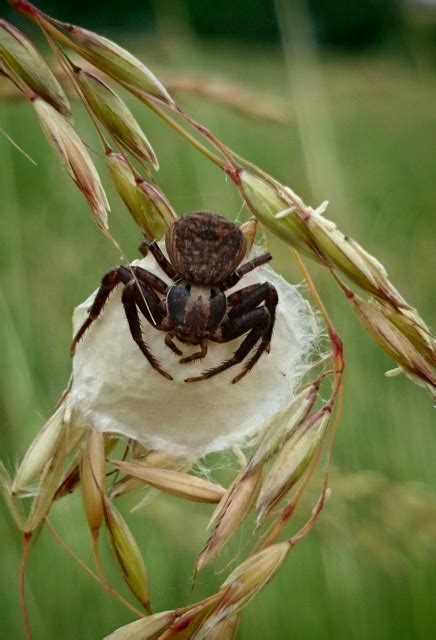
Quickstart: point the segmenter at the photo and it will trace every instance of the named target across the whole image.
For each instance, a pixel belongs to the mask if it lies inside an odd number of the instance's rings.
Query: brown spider
[[[93,321],[98,318],[112,290],[119,284],[124,284],[122,301],[132,337],[152,367],[167,379],[173,379],[160,365],[143,339],[138,310],[153,327],[166,333],[165,344],[178,356],[184,355],[172,340],[176,338],[181,342],[200,346],[200,350],[179,360],[182,364],[205,357],[209,340],[219,343],[229,342],[247,333],[245,338],[230,358],[220,365],[205,371],[200,376],[187,378],[184,382],[194,382],[209,378],[243,361],[260,340],[258,347],[241,371],[231,382],[236,383],[250,370],[269,346],[273,330],[278,297],[276,289],[268,282],[249,285],[227,296],[224,292],[237,284],[242,277],[257,267],[271,260],[271,254],[264,253],[240,265],[247,252],[247,240],[242,229],[214,212],[195,212],[173,222],[164,237],[169,261],[154,240],[147,240],[139,247],[143,254],[150,251],[161,268],[174,283],[168,284],[152,273],[138,266],[112,268],[103,278],[87,318],[75,336],[71,348],[72,355],[77,344]]]

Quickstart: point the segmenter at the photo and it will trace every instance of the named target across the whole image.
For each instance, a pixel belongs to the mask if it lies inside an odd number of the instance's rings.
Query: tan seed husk
[[[221,597],[220,601],[195,635],[195,640],[206,640],[209,632],[213,631],[218,623],[238,613],[274,576],[283,564],[290,547],[288,541],[272,545],[250,557],[235,569],[228,577],[220,589]]]
[[[173,470],[148,466],[140,461],[127,462],[121,461],[112,461],[113,465],[127,473],[142,480],[147,484],[159,490],[181,498],[197,502],[212,503],[218,503],[227,491],[221,486],[193,475]]]
[[[244,476],[244,469],[237,477],[227,491],[221,502],[218,506],[209,524],[213,529],[205,545],[198,556],[196,564],[196,571],[200,570],[210,562],[219,552],[237,530],[248,514],[256,498],[260,485],[262,474],[262,467],[256,469],[249,475]]]
[[[159,169],[158,160],[152,147],[130,110],[124,102],[108,85],[95,75],[82,69],[76,69],[76,75],[84,95],[94,113],[108,130],[118,143],[141,161],[145,161],[155,169]]]
[[[388,280],[386,271],[382,265],[356,242],[339,231],[334,223],[315,213],[307,219],[307,226],[316,245],[324,256],[341,270],[347,276],[360,287],[397,306],[406,305],[404,300]]]
[[[255,444],[253,453],[245,470],[245,474],[251,473],[252,470],[265,463],[279,448],[285,438],[289,436],[293,429],[303,421],[307,416],[312,408],[317,396],[319,385],[316,383],[312,383],[300,391],[286,406],[279,410],[274,414],[263,428]]]
[[[236,637],[239,621],[239,615],[237,614],[226,618],[215,624],[215,626],[209,631],[205,637],[205,640],[234,640]],[[192,639],[195,640],[196,636]]]
[[[436,373],[434,367],[431,367],[404,334],[380,311],[373,305],[366,302],[357,296],[352,296],[351,302],[358,317],[378,345],[399,364],[406,374],[419,384],[427,389],[432,397],[436,397]]]
[[[104,433],[90,429],[88,435],[82,458],[80,474],[80,482],[83,502],[90,530],[93,536],[97,536],[103,520],[104,515],[103,500],[105,488],[105,478],[106,474]]]
[[[28,517],[25,526],[25,532],[33,532],[42,522],[49,511],[52,504],[62,476],[66,456],[67,426],[64,421],[63,426],[58,435],[57,441],[51,458],[45,465],[41,474],[35,497],[33,499]]]
[[[48,420],[38,433],[28,449],[19,467],[12,484],[11,491],[15,494],[28,491],[30,489],[32,481],[39,475],[46,464],[51,458],[58,443],[60,435],[64,428],[63,422],[65,410],[65,406],[61,404]]]
[[[153,640],[161,634],[169,625],[173,623],[176,617],[176,611],[171,610],[160,612],[130,623],[118,629],[103,639],[105,640]]]
[[[314,454],[321,442],[330,417],[330,411],[318,413],[315,420],[309,418],[298,426],[281,449],[268,474],[261,488],[256,507],[258,526],[262,523],[270,511],[301,477],[308,466]]]
[[[140,203],[147,221],[147,224],[150,229],[152,238],[159,240],[163,238],[172,222],[177,219],[177,215],[167,199],[159,189],[153,184],[143,179],[137,180],[137,185],[140,195]]]
[[[36,94],[52,105],[57,111],[67,118],[72,118],[69,102],[60,85],[33,44],[16,28],[4,20],[0,18],[0,59],[4,59],[6,65]]]
[[[218,592],[194,605],[177,618],[177,619],[165,633],[160,636],[159,640],[167,640],[171,639],[178,640],[191,640],[196,631],[221,596]]]
[[[253,217],[241,225],[240,228],[244,236],[246,245],[246,256],[249,255],[253,247],[256,238],[257,226],[257,218]]]
[[[371,300],[367,301],[377,310],[381,312],[391,323],[397,327],[400,331],[413,345],[431,366],[436,367],[436,341],[429,329],[420,317],[415,309],[407,308],[393,309],[390,305],[378,300]]]
[[[126,523],[118,511],[107,498],[104,498],[104,515],[109,537],[110,545],[126,582],[132,592],[135,596],[147,610],[150,610],[148,578],[143,559],[137,544],[131,532]]]
[[[12,485],[12,481],[9,473],[3,463],[0,460],[0,492],[11,515],[18,529],[21,531],[25,530],[25,517],[21,499],[20,500],[15,499],[11,489]]]
[[[153,73],[140,61],[128,51],[110,40],[94,32],[75,25],[64,25],[69,36],[66,36],[46,23],[53,37],[63,43],[77,51],[80,55],[106,74],[119,82],[133,87],[170,105],[174,103],[166,89]]]
[[[241,193],[250,209],[259,220],[276,235],[288,244],[296,248],[313,259],[320,261],[319,256],[308,244],[308,235],[304,223],[297,213],[281,218],[276,218],[277,214],[289,209],[290,204],[273,183],[268,182],[248,171],[242,170],[239,175]]]
[[[68,121],[50,105],[40,98],[36,98],[32,102],[44,133],[59,159],[87,200],[93,214],[95,221],[99,227],[105,230],[108,228],[108,213],[110,209],[106,196],[97,171],[84,144]]]
[[[162,192],[156,186],[149,183],[136,173],[134,174],[131,167],[123,155],[110,151],[106,156],[106,161],[113,183],[136,223],[147,237],[159,240],[164,236],[170,224],[176,219],[177,215]]]

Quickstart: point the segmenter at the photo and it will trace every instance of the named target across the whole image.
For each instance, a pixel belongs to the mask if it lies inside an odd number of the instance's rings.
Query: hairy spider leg
[[[149,305],[156,306],[156,312],[159,313],[159,300],[157,295],[144,283],[140,283],[140,291],[138,291],[137,282],[132,279],[125,287],[122,294],[122,302],[133,340],[137,345],[152,367],[164,377],[170,380],[173,379],[161,366],[158,360],[154,357],[149,348],[143,339],[141,325],[138,313],[138,307],[146,318],[150,323],[151,315],[148,306],[144,304],[144,297]]]
[[[173,266],[165,256],[155,240],[150,240],[146,239],[144,243],[140,246],[140,250],[142,253],[141,247],[146,246],[148,250],[152,253],[156,261],[161,268],[166,274],[167,276],[173,280],[177,280],[179,277]]]
[[[231,382],[237,383],[254,365],[268,346],[270,342],[275,321],[275,314],[278,298],[276,289],[268,283],[255,285],[251,285],[229,296],[229,303],[234,304],[227,317],[223,322],[221,328],[221,335],[212,336],[211,339],[217,342],[228,342],[249,332],[231,358],[214,368],[203,372],[200,376],[188,378],[184,382],[195,382],[212,377],[233,366],[243,361],[259,340],[260,344],[253,356],[238,375]],[[265,306],[258,307],[263,301]]]
[[[189,363],[195,361],[199,359],[203,359],[206,355],[208,350],[208,345],[207,340],[203,340],[200,344],[200,350],[191,354],[191,355],[185,357],[180,359],[179,362],[183,364]]]
[[[175,331],[171,332],[167,332],[165,336],[165,340],[164,340],[166,345],[174,354],[179,356],[183,355],[183,353],[177,346],[173,341],[173,338],[176,336]]]
[[[127,284],[131,278],[131,274],[129,270],[122,266],[113,268],[103,276],[100,287],[97,292],[93,303],[88,312],[88,317],[79,329],[74,338],[70,348],[70,354],[74,355],[77,344],[91,324],[98,318],[110,294],[117,285],[122,283]]]
[[[241,278],[251,271],[264,264],[268,262],[272,259],[272,255],[269,253],[264,253],[241,265],[225,280],[220,284],[221,288],[223,291],[233,287],[241,280]]]
[[[251,297],[253,303],[256,298],[262,297],[266,308],[270,316],[270,323],[265,333],[262,335],[260,343],[254,354],[244,366],[242,370],[232,381],[233,383],[237,382],[250,371],[259,359],[264,351],[269,351],[271,339],[274,328],[276,316],[276,310],[278,303],[278,295],[274,286],[269,283],[263,283],[258,290],[240,302],[231,309],[229,316],[231,319],[238,314],[244,311],[244,304],[247,304],[247,299]]]

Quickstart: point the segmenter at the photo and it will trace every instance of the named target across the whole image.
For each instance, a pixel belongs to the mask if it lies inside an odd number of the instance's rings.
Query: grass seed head
[[[105,461],[105,451],[104,434],[95,430],[90,429],[84,450],[81,464],[80,477],[80,483],[85,511],[90,529],[93,536],[97,535],[102,523],[104,515],[103,502],[105,479],[106,474]]]
[[[195,636],[195,640],[204,640],[208,638],[208,633],[212,632],[221,621],[233,616],[245,606],[274,576],[283,564],[290,547],[288,542],[282,542],[271,546],[251,556],[234,570],[228,577],[220,589],[221,597],[218,603]]]
[[[163,85],[147,67],[129,52],[112,41],[92,31],[73,25],[67,25],[66,29],[73,48],[83,57],[109,76],[122,83],[135,88],[158,99],[167,104],[174,104],[172,99]],[[56,33],[52,34],[56,39]]]
[[[299,425],[281,449],[268,474],[262,486],[256,506],[258,526],[260,525],[274,506],[292,487],[301,477],[308,466],[323,437],[331,412],[320,412],[313,424],[309,419]]]
[[[151,183],[141,179],[137,181],[137,188],[139,192],[139,198],[145,219],[147,224],[151,230],[151,237],[157,240],[162,239],[171,223],[177,218],[177,215],[162,192],[156,186]]]
[[[159,637],[159,640],[192,640],[195,633],[220,597],[218,593],[199,602],[180,615],[166,632]]]
[[[122,517],[109,500],[105,497],[104,502],[104,515],[109,537],[110,544],[125,580],[132,592],[146,609],[150,611],[148,578],[143,559],[137,544],[130,530]]]
[[[135,621],[120,628],[104,638],[104,640],[150,640],[155,638],[163,632],[169,625],[173,623],[176,617],[176,612],[173,610],[157,613]]]
[[[120,145],[129,151],[141,161],[145,161],[155,169],[159,169],[158,160],[152,147],[132,113],[124,102],[108,85],[95,75],[81,69],[76,69],[76,76],[85,97],[93,111],[107,129]]]
[[[66,447],[68,425],[63,421],[62,428],[59,432],[52,456],[46,463],[41,474],[35,497],[33,499],[29,514],[25,526],[25,532],[32,532],[39,527],[45,517],[50,509],[61,480],[66,456],[67,452]]]
[[[265,463],[278,449],[283,441],[290,433],[309,413],[317,397],[318,389],[318,384],[312,383],[303,389],[284,407],[276,412],[267,423],[258,436],[253,453],[245,470],[245,474],[251,473],[252,470]]]
[[[357,296],[352,296],[351,302],[358,317],[378,345],[391,357],[397,362],[407,375],[420,385],[428,389],[432,397],[436,397],[436,375],[435,368],[428,364],[412,343],[383,313],[372,304],[366,302]]]
[[[151,486],[159,490],[176,496],[185,499],[197,502],[212,503],[218,503],[227,491],[221,486],[193,475],[173,470],[149,466],[139,461],[128,462],[120,461],[113,461],[112,464],[130,475],[140,479]]]
[[[34,439],[27,451],[19,467],[11,487],[12,493],[15,494],[28,491],[33,480],[39,475],[46,464],[52,457],[64,428],[63,420],[65,411],[65,407],[62,403],[45,424]]]
[[[106,155],[106,161],[113,183],[136,223],[148,238],[161,239],[165,234],[170,224],[178,217],[166,198],[158,188],[144,180],[137,174],[133,170],[123,155],[110,150]]]
[[[237,530],[248,514],[256,498],[260,485],[262,474],[262,468],[260,467],[245,477],[241,474],[236,478],[219,504],[211,520],[212,531],[210,536],[197,558],[196,571],[200,570],[210,562],[219,552]]]
[[[239,615],[237,614],[222,620],[215,625],[207,634],[206,640],[234,640],[238,629],[239,619]]]
[[[33,44],[17,29],[4,20],[0,18],[0,59],[4,58],[6,70],[7,66],[36,94],[52,105],[57,111],[67,118],[72,118],[69,102],[60,85]]]
[[[431,366],[436,367],[436,341],[430,330],[423,321],[415,309],[407,308],[394,309],[388,304],[377,300],[369,300],[369,304],[379,311],[394,325],[399,329],[404,336],[408,339]]]
[[[25,531],[25,517],[21,500],[17,500],[13,494],[12,489],[12,481],[9,473],[1,460],[0,462],[0,492],[4,500],[9,512],[13,519],[17,528],[21,531]]]
[[[49,142],[67,171],[87,200],[99,228],[108,229],[108,212],[110,208],[97,171],[84,144],[76,132],[63,116],[56,111],[52,106],[40,98],[33,99],[33,105],[43,130]]]
[[[339,231],[333,222],[314,212],[307,220],[307,225],[315,244],[322,254],[354,282],[363,289],[376,295],[381,298],[389,301],[396,306],[400,306],[406,303],[389,281],[383,265],[367,252],[356,242]]]
[[[276,235],[289,245],[294,247],[311,258],[319,260],[318,256],[308,245],[308,238],[304,223],[297,213],[281,218],[276,218],[277,214],[289,209],[291,205],[279,191],[274,184],[243,169],[239,175],[241,193],[250,209],[259,220]]]

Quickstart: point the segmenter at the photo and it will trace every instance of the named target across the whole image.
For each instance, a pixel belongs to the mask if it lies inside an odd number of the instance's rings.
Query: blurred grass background
[[[241,85],[260,97],[286,99],[290,126],[262,123],[194,96],[180,96],[180,103],[231,147],[290,186],[313,206],[328,198],[328,216],[385,264],[394,283],[430,324],[435,319],[435,183],[436,90],[431,20],[404,21],[405,7],[415,12],[416,6],[390,3],[381,28],[349,30],[352,36],[333,37],[321,19],[326,3],[291,4],[278,1],[272,14],[278,19],[271,31],[255,32],[255,39],[229,38],[240,22],[236,11],[217,32],[192,17],[192,3],[175,2],[170,13],[157,1],[115,38],[138,54],[161,78],[196,74],[206,80],[221,78]],[[244,612],[238,638],[430,639],[436,636],[436,438],[434,410],[426,394],[404,378],[385,379],[383,373],[393,365],[366,336],[329,276],[314,265],[311,271],[346,347],[345,405],[335,449],[331,499],[313,532],[294,549],[281,573]],[[1,457],[13,469],[64,388],[70,372],[69,348],[72,308],[93,290],[104,272],[120,259],[94,225],[84,202],[48,148],[28,104],[6,100],[0,103],[0,127],[36,161],[36,167],[0,136],[0,346],[2,373],[0,385]],[[89,579],[43,530],[35,542],[28,570],[28,606],[35,639],[96,640],[132,618]],[[179,505],[175,499],[160,497],[128,519],[142,548],[152,581],[152,602],[156,610],[182,605],[188,600],[192,563],[202,543],[210,507]],[[136,103],[130,102],[161,160],[158,181],[180,214],[202,208],[223,211],[232,219],[241,211],[238,196],[223,175]],[[22,634],[18,603],[18,570],[21,540],[1,503],[0,537],[1,587],[0,603],[1,637],[19,640]],[[72,495],[56,505],[52,518],[64,538],[92,565],[90,542],[78,495]],[[111,231],[133,260],[139,240],[137,230],[115,195],[97,157],[112,202]],[[296,283],[300,278],[286,247],[271,237],[275,268]],[[200,577],[195,596],[205,595],[224,579],[212,569]],[[97,141],[85,113],[75,106],[78,131],[98,150]],[[83,19],[84,26],[104,24],[100,13],[89,19],[65,3],[63,19]],[[247,21],[269,24],[256,2],[242,4]],[[246,543],[247,526],[218,566],[223,566]],[[105,547],[103,553],[110,578],[124,590]],[[154,16],[154,31],[141,34],[150,14]],[[355,24],[353,11],[348,21],[340,14],[345,25]]]

